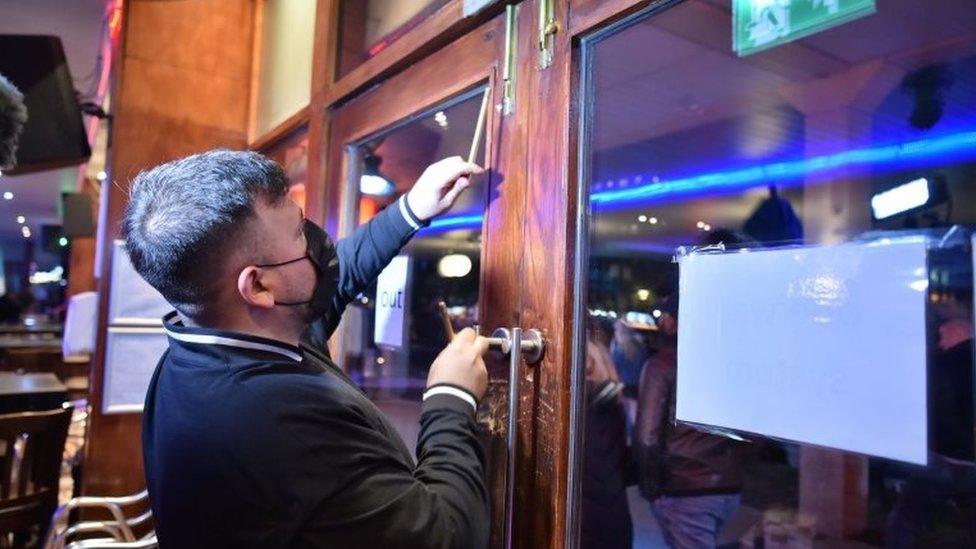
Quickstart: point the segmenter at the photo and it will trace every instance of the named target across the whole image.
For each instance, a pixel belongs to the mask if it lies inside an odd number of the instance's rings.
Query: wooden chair
[[[58,503],[58,490],[63,452],[72,411],[69,407],[55,410],[0,415],[0,497],[0,547],[26,547],[40,544],[45,537],[47,528]]]

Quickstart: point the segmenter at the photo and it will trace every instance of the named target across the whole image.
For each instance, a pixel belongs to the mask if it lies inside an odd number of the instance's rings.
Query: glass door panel
[[[478,325],[482,221],[486,206],[487,186],[483,175],[475,179],[451,210],[417,233],[397,259],[408,279],[401,295],[377,294],[376,284],[351,305],[343,320],[343,361],[347,372],[391,419],[410,448],[417,440],[422,395],[430,364],[448,342],[438,305],[443,302],[447,307],[455,330]],[[349,217],[356,224],[362,224],[387,207],[397,207],[396,201],[410,189],[426,167],[438,160],[452,156],[468,157],[485,89],[478,88],[349,147],[352,172],[349,204],[354,210]],[[392,300],[402,309],[402,327],[394,333],[376,329],[378,300]],[[484,147],[479,147],[478,164],[485,164]]]
[[[410,449],[416,445],[422,391],[431,361],[448,341],[437,306],[444,301],[454,329],[480,324],[484,334],[513,323],[519,302],[511,297],[520,291],[520,265],[510,253],[521,248],[521,232],[515,224],[498,222],[513,217],[521,206],[518,178],[503,179],[500,174],[516,172],[515,157],[521,142],[515,116],[506,117],[493,107],[502,101],[503,86],[500,78],[509,26],[506,16],[498,16],[333,109],[330,115],[330,142],[323,222],[333,234],[345,234],[386,207],[397,207],[396,199],[409,190],[426,166],[447,156],[469,156],[486,89],[490,102],[484,104],[485,121],[476,159],[488,172],[475,178],[454,208],[418,232],[397,261],[406,286],[393,292],[382,281],[365,293],[346,315],[330,346],[337,359],[389,416]],[[478,410],[477,418],[486,452],[492,547],[501,544],[505,533],[508,444],[506,438],[509,361],[500,355],[488,353],[489,389]],[[376,310],[392,303],[403,308],[402,327],[377,333]]]
[[[583,183],[589,209],[584,238],[588,265],[580,347],[582,440],[579,497],[579,544],[583,547],[641,547],[778,544],[804,546],[976,547],[976,469],[974,462],[972,228],[976,220],[976,4],[966,0],[877,2],[877,13],[743,58],[733,52],[730,0],[667,1],[583,42]],[[936,241],[957,243],[928,254],[928,273],[920,273],[919,291],[926,292],[927,414],[928,465],[918,465],[748,433],[716,433],[675,421],[676,401],[696,395],[676,395],[680,333],[691,328],[680,324],[677,248],[718,245],[764,251],[790,246],[827,246],[871,237],[882,230],[893,237],[924,232]],[[802,356],[781,365],[788,375],[804,375]],[[863,355],[864,368],[886,368],[869,351]],[[763,17],[775,3],[751,2]],[[883,394],[889,387],[881,378],[876,390]],[[809,330],[794,337],[816,338]]]

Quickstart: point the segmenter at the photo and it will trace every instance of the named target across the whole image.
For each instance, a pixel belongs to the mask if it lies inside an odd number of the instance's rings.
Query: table
[[[59,409],[67,399],[67,388],[53,373],[41,373],[17,374],[10,372],[0,372],[0,414]]]

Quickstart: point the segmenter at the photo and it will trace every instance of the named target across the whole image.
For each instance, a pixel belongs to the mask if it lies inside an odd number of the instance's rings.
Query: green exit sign
[[[733,0],[733,32],[734,48],[739,56],[745,56],[805,37],[852,20],[875,12],[875,0]]]

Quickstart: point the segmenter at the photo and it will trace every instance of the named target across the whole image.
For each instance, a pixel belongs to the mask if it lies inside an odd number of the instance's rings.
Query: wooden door
[[[331,234],[344,235],[384,207],[395,206],[396,197],[408,190],[425,166],[445,156],[468,155],[482,100],[487,93],[486,123],[478,159],[488,170],[461,199],[457,207],[420,232],[403,253],[409,259],[410,285],[407,292],[403,331],[395,342],[374,338],[375,292],[367,292],[332,342],[335,356],[393,421],[410,448],[416,443],[417,391],[434,352],[447,340],[431,306],[444,299],[452,310],[456,328],[476,322],[483,332],[517,325],[521,272],[521,212],[523,197],[520,142],[514,116],[504,116],[499,108],[505,88],[502,77],[506,35],[506,17],[502,14],[402,72],[325,114],[331,125],[327,161],[326,190],[320,202],[324,225]],[[509,372],[506,358],[492,355],[489,359],[490,389],[478,415],[489,454],[488,469],[492,511],[492,546],[504,545],[505,520],[507,403]],[[461,261],[460,271],[444,273],[440,268],[447,259]],[[363,175],[383,177],[377,189],[368,188]],[[316,202],[310,197],[311,215],[315,216]]]
[[[489,169],[484,192],[479,255],[478,324],[486,335],[501,327],[541,331],[547,347],[540,363],[532,365],[520,360],[512,372],[508,358],[493,356],[489,359],[490,389],[479,415],[488,449],[492,516],[491,547],[560,548],[567,542],[567,495],[571,480],[571,397],[573,385],[573,285],[578,191],[573,179],[575,139],[573,54],[567,2],[553,2],[550,16],[558,29],[552,40],[551,63],[543,67],[539,41],[542,13],[540,0],[529,0],[520,3],[382,83],[324,114],[331,126],[326,165],[326,192],[309,197],[311,215],[322,218],[331,234],[343,234],[375,210],[363,206],[356,190],[362,170],[362,147],[380,147],[419,122],[429,125],[443,111],[449,127],[453,122],[452,108],[462,108],[486,86],[490,94],[484,161]],[[335,341],[335,356],[365,371],[364,356],[349,356],[365,333],[347,326]],[[514,443],[508,444],[509,394],[516,394]],[[505,496],[508,479],[514,492],[510,504]],[[384,158],[379,171],[383,173],[394,160]],[[510,451],[514,465],[511,476],[507,472]]]

